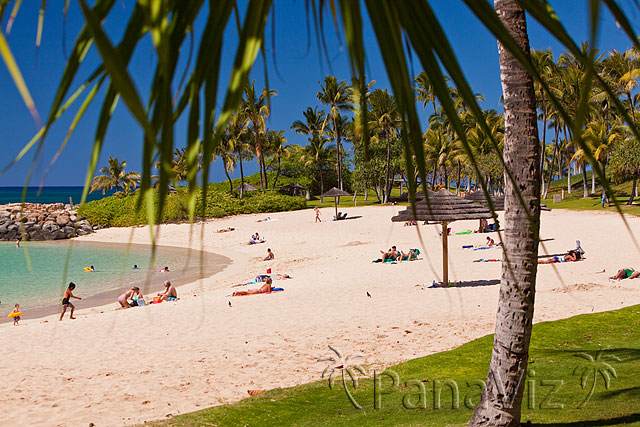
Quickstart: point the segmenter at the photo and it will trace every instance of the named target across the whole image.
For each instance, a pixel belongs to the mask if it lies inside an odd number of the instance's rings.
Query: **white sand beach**
[[[117,311],[116,294],[111,305],[84,309],[82,300],[76,303],[78,319],[59,322],[56,315],[33,320],[26,312],[19,326],[0,324],[0,344],[5,351],[0,368],[5,393],[0,408],[1,424],[84,426],[89,424],[117,426],[158,419],[248,397],[247,390],[286,387],[317,380],[326,365],[316,360],[330,354],[329,344],[348,354],[362,353],[362,363],[370,369],[446,350],[493,331],[499,284],[447,288],[427,288],[441,271],[441,244],[437,225],[419,226],[425,246],[421,245],[415,228],[389,221],[401,206],[347,208],[349,221],[314,223],[314,211],[248,215],[212,220],[193,226],[192,247],[200,248],[200,230],[204,237],[203,249],[230,257],[234,262],[217,275],[178,288],[180,301]],[[609,213],[556,211],[542,213],[542,239],[541,253],[558,254],[573,248],[579,238],[587,258],[580,262],[539,266],[535,314],[536,322],[613,309],[640,303],[640,280],[609,281],[619,267],[640,267],[637,249],[618,215]],[[462,249],[462,245],[485,243],[486,234],[450,236],[450,280],[468,282],[500,279],[500,262],[473,263],[476,258],[502,258],[502,249],[474,250]],[[290,274],[293,278],[274,282],[283,292],[232,298],[233,285],[265,273],[269,266],[273,272]],[[393,244],[405,251],[416,246],[422,253],[419,261],[384,265],[370,262]],[[190,224],[161,226],[158,244],[186,247],[190,245]],[[80,238],[86,240],[127,243],[132,229],[111,228]],[[146,228],[134,228],[132,243],[149,243],[149,233]],[[477,228],[477,220],[452,223],[453,232]],[[268,240],[265,244],[247,246],[250,236],[257,231]],[[640,238],[640,218],[627,217],[633,233]],[[262,261],[268,247],[275,251],[275,261]],[[322,219],[332,218],[333,208],[322,209]],[[228,226],[235,227],[233,232],[215,233]],[[82,297],[82,282],[74,293]],[[255,222],[268,216],[277,221]],[[159,291],[162,283],[156,283],[152,290]]]

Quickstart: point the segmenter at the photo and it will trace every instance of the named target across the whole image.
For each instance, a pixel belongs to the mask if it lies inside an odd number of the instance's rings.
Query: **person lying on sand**
[[[398,258],[400,254],[397,250],[396,246],[392,246],[387,252],[381,251],[383,250],[379,251],[383,254],[382,258],[382,262],[384,262],[388,259],[394,260],[394,261]]]
[[[132,300],[137,296],[139,292],[139,288],[137,287],[132,287],[132,288],[128,290],[124,293],[118,297],[118,301],[123,309],[129,308],[132,307],[128,300]]]
[[[265,284],[263,285],[258,289],[250,289],[246,291],[237,291],[232,294],[232,296],[242,296],[255,294],[266,293],[271,293],[272,289],[272,279],[269,277],[265,279]]]
[[[164,291],[157,294],[157,296],[161,298],[161,300],[166,301],[172,301],[177,299],[177,292],[175,288],[171,283],[170,281],[165,281],[164,283],[165,289]]]
[[[611,279],[617,280],[621,280],[627,278],[632,279],[636,278],[640,276],[640,271],[636,271],[632,268],[629,268],[625,269],[620,269],[615,276],[611,277]]]
[[[416,260],[420,252],[416,249],[410,249],[408,253],[405,254],[402,250],[399,260],[402,261],[411,261]]]
[[[262,283],[266,281],[268,278],[273,280],[273,278],[274,274],[267,274],[263,275],[259,275],[255,278],[248,282],[236,284],[231,287],[236,287],[250,285],[258,283]],[[279,274],[275,274],[275,280],[280,280],[289,279],[292,277],[291,276],[287,274],[283,274],[277,273]]]
[[[262,260],[267,261],[272,260],[276,257],[275,256],[271,249],[269,247],[267,250],[267,256]]]
[[[226,228],[217,230],[217,233],[221,233],[230,232],[235,230],[235,228],[231,227]]]
[[[539,260],[538,263],[541,264],[561,263],[564,262],[573,262],[578,261],[582,258],[575,257],[577,256],[572,253],[570,253],[563,256],[564,257],[555,256],[547,259]]]

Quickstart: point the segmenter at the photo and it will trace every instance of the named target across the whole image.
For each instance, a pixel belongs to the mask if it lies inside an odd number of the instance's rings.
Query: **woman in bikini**
[[[118,297],[118,301],[120,304],[122,308],[127,309],[125,308],[130,308],[131,306],[128,301],[129,299],[133,299],[134,296],[138,295],[139,291],[139,287],[132,287],[132,288],[124,293]]]

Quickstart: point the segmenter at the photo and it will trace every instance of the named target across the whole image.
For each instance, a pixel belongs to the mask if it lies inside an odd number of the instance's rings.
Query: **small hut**
[[[338,198],[342,196],[350,196],[350,194],[346,192],[335,187],[332,188],[320,196],[323,197],[333,197],[334,199],[336,216],[335,214],[336,221],[338,218],[338,210],[337,212],[338,204]]]
[[[242,185],[235,188],[233,190],[238,192],[242,190],[244,192],[257,191],[257,188],[249,184],[246,183]]]
[[[431,221],[440,222],[442,226],[443,264],[443,285],[448,284],[448,224],[454,221],[459,220],[487,219],[492,218],[492,214],[486,207],[454,195],[445,189],[435,192],[428,191],[428,198],[415,202],[415,216],[410,206],[390,219],[395,222],[418,221]]]
[[[289,193],[294,196],[298,195],[302,196],[307,189],[301,185],[297,183],[291,183],[281,187],[281,191],[283,191]]]

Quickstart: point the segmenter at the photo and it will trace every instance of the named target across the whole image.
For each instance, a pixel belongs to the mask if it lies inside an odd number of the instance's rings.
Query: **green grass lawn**
[[[332,390],[326,380],[291,388],[274,390],[231,404],[207,409],[150,424],[154,426],[176,426],[355,425],[419,425],[430,426],[465,425],[479,399],[481,382],[486,379],[490,358],[493,336],[485,336],[453,350],[413,360],[392,367],[374,384],[372,372],[355,387],[348,381],[347,386],[355,402],[363,408],[357,410],[348,399],[341,380],[341,370],[335,372],[336,381]],[[606,426],[640,424],[640,338],[637,333],[640,305],[615,311],[578,316],[568,319],[537,324],[534,328],[523,404],[523,421],[535,426]],[[615,371],[607,389],[602,374],[608,366]],[[593,362],[577,356],[581,354],[596,358]],[[325,366],[318,363],[318,376]],[[581,388],[581,373],[585,387]],[[593,395],[587,398],[593,387]]]

